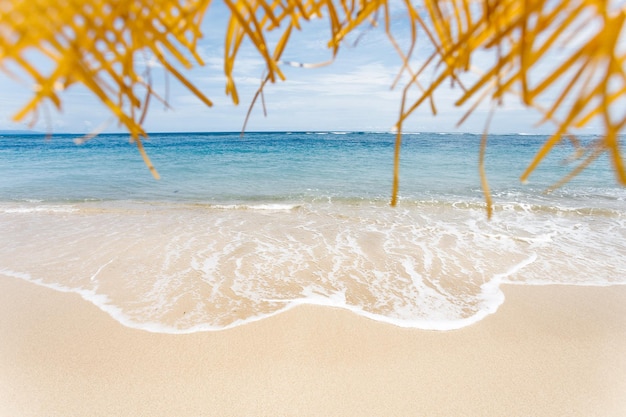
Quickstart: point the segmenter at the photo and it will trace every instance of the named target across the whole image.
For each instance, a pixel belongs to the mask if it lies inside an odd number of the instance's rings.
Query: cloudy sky
[[[286,131],[335,130],[358,131],[389,131],[397,120],[402,92],[402,84],[392,91],[391,86],[401,66],[401,62],[381,28],[365,32],[355,47],[356,35],[350,38],[331,65],[319,68],[299,68],[282,66],[287,80],[268,85],[265,90],[266,118],[259,103],[254,107],[247,129],[251,131],[271,130]],[[205,36],[198,46],[206,65],[183,73],[215,103],[209,109],[172,77],[167,81],[161,68],[155,67],[152,72],[154,89],[162,95],[167,95],[171,110],[161,104],[153,100],[145,125],[149,132],[184,131],[239,131],[242,127],[250,102],[261,81],[263,62],[256,51],[248,46],[240,51],[236,65],[236,77],[241,103],[238,107],[224,94],[223,47],[227,13],[220,1],[210,6],[203,28]],[[50,110],[49,115],[40,118],[34,130],[47,131],[85,133],[112,119],[108,111],[83,88],[73,85],[63,96],[63,111]],[[405,124],[404,130],[446,132],[452,131],[479,132],[483,130],[488,109],[482,107],[458,129],[455,125],[466,109],[455,108],[453,102],[459,93],[458,89],[440,90],[436,96],[438,115],[434,118],[428,105],[419,108]],[[325,20],[305,24],[302,31],[294,33],[288,48],[283,55],[284,60],[306,63],[327,61],[331,55],[327,47],[330,32]],[[517,132],[550,132],[553,126],[533,127],[539,117],[534,111],[523,108],[516,97],[509,97],[498,111],[490,129],[494,133]],[[11,115],[27,101],[31,93],[29,86],[19,85],[0,74],[0,129],[25,129],[24,124],[11,123]],[[409,32],[400,14],[393,18],[394,35],[406,47]],[[420,43],[415,55],[415,65],[427,58],[430,52],[424,42]],[[474,64],[480,68],[480,59],[489,60],[489,56],[478,56]],[[113,123],[105,131],[123,131]],[[589,134],[598,128],[591,126]]]

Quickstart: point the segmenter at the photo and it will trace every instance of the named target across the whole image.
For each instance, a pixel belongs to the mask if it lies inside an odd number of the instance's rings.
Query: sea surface
[[[154,332],[181,333],[223,329],[258,320],[306,303],[344,308],[373,319],[405,327],[446,330],[468,326],[495,312],[504,301],[501,284],[609,286],[626,284],[626,188],[618,185],[607,157],[602,157],[572,182],[547,194],[546,190],[574,167],[567,163],[575,149],[568,143],[560,144],[524,185],[518,179],[547,136],[517,135],[490,135],[486,157],[487,173],[495,205],[494,216],[488,221],[478,173],[480,135],[423,133],[405,134],[402,147],[399,206],[390,208],[395,134],[385,133],[337,132],[248,133],[241,139],[237,133],[152,134],[145,146],[162,179],[154,180],[127,135],[103,135],[77,146],[74,135],[36,136],[0,135],[0,276],[18,278],[61,291],[78,293],[125,325]],[[590,136],[581,139],[587,143],[598,138]]]

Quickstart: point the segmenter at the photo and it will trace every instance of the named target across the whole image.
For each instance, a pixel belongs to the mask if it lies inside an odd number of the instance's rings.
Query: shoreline
[[[594,287],[501,285],[506,299],[497,312],[468,327],[443,332],[402,328],[369,319],[343,309],[303,305],[274,316],[226,330],[176,335],[153,333],[125,327],[75,293],[63,293],[17,279],[1,277],[0,282],[0,416],[225,416],[363,416],[367,415],[406,416],[622,416],[626,408],[626,286]]]

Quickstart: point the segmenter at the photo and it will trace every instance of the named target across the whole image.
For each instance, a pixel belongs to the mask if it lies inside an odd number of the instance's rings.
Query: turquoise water
[[[145,148],[163,179],[154,181],[138,153],[125,135],[103,135],[80,146],[73,143],[77,136],[62,135],[46,140],[39,136],[0,137],[0,202],[38,200],[50,202],[114,201],[118,200],[217,203],[257,201],[309,202],[318,199],[390,200],[394,135],[383,133],[359,133],[305,132],[301,133],[248,133],[242,139],[235,133],[187,134],[153,134]],[[565,205],[568,198],[581,198],[580,204],[585,207],[584,197],[604,196],[608,200],[623,201],[624,189],[617,185],[606,158],[595,164],[569,185],[546,199],[543,191],[570,170],[561,163],[573,152],[571,146],[563,145],[536,171],[528,185],[521,185],[517,179],[544,141],[545,136],[497,135],[490,138],[486,162],[490,183],[495,196],[519,195],[517,202],[550,202]],[[401,194],[403,199],[413,201],[483,201],[477,173],[479,134],[406,134],[402,147]]]
[[[63,291],[77,292],[128,326],[154,331],[177,333],[221,329],[266,317],[305,302],[346,308],[365,316],[403,326],[444,330],[466,326],[495,311],[504,300],[499,284],[617,285],[626,283],[626,188],[618,186],[606,158],[601,159],[571,183],[548,194],[543,191],[573,168],[564,163],[574,150],[569,144],[560,145],[523,186],[517,179],[547,137],[523,135],[491,135],[486,158],[487,172],[496,206],[494,219],[487,222],[478,174],[479,135],[464,134],[406,134],[403,139],[399,206],[389,208],[395,135],[385,133],[329,132],[285,132],[277,133],[216,133],[152,134],[145,148],[162,178],[155,181],[126,135],[102,135],[80,146],[73,142],[79,136],[0,136],[0,275],[16,277]]]

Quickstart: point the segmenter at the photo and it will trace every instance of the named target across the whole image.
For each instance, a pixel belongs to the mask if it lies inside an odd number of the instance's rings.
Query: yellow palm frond
[[[402,7],[411,35],[409,48],[402,50],[394,38],[390,23],[390,0],[223,0],[231,13],[224,39],[225,45],[224,67],[227,94],[238,104],[239,98],[233,73],[238,53],[243,42],[249,40],[264,60],[266,77],[260,86],[286,78],[280,68],[282,54],[294,29],[301,30],[303,21],[326,17],[330,30],[328,46],[335,57],[345,38],[365,24],[381,20],[390,42],[403,61],[394,85],[406,78],[398,121],[392,204],[397,201],[402,124],[427,102],[435,114],[435,92],[451,83],[457,87],[456,106],[470,106],[460,123],[482,103],[489,101],[498,104],[509,96],[538,111],[556,129],[521,176],[525,181],[556,144],[579,129],[595,121],[601,121],[605,135],[583,154],[590,155],[571,174],[576,174],[601,153],[608,151],[619,183],[626,184],[626,172],[620,149],[620,135],[626,123],[626,66],[625,35],[626,6],[617,6],[605,0],[421,0],[416,3],[406,0],[394,2],[394,8]],[[142,124],[151,96],[157,96],[146,80],[146,56],[156,61],[209,107],[212,102],[175,68],[203,64],[195,47],[202,34],[202,21],[211,0],[161,0],[158,4],[145,0],[14,0],[0,3],[0,68],[12,76],[22,78],[33,87],[33,98],[14,115],[15,120],[36,116],[41,103],[48,101],[60,110],[63,90],[76,82],[85,85],[128,130],[137,143],[147,164],[152,167],[141,145],[141,138],[146,136]],[[475,75],[472,62],[476,54],[492,54],[493,63]],[[428,42],[433,53],[424,57],[414,57],[418,33],[424,33],[419,42]],[[51,64],[52,70],[44,74],[36,64],[42,58]],[[280,31],[275,45],[270,45],[266,39],[270,31]],[[427,73],[435,75],[425,86],[419,78]],[[551,63],[550,59],[557,51],[561,57],[558,64]]]

